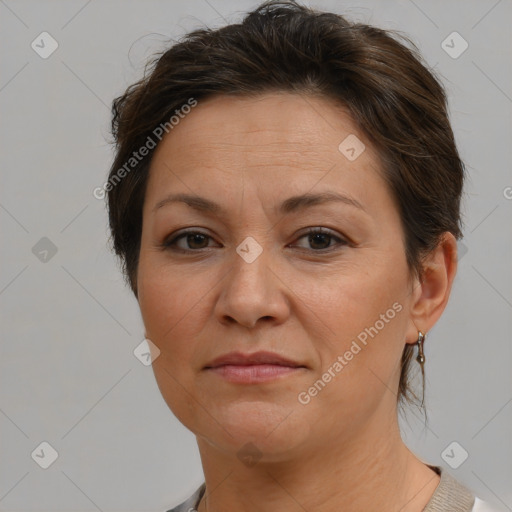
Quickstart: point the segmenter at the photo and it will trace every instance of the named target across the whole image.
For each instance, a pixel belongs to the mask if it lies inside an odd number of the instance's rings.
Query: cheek
[[[308,297],[308,306],[328,325],[331,343],[316,341],[321,363],[322,375],[329,371],[339,376],[336,380],[342,390],[342,395],[356,397],[361,400],[377,391],[374,386],[381,387],[389,383],[399,370],[397,366],[405,344],[404,334],[407,323],[406,308],[403,297],[406,292],[405,281],[401,283],[399,279],[389,279],[387,269],[376,267],[372,273],[359,273],[342,277]],[[342,366],[333,367],[340,355],[343,359]]]
[[[187,320],[187,313],[190,309],[188,303],[190,299],[188,290],[184,285],[181,279],[157,262],[149,258],[142,258],[139,264],[138,285],[139,293],[138,302],[145,327],[147,337],[158,346],[162,353],[170,350],[171,346],[170,340],[176,339],[177,331],[182,329]],[[189,316],[194,312],[190,311]]]
[[[367,419],[376,411],[383,400],[389,400],[394,403],[397,381],[400,371],[400,360],[404,344],[400,342],[405,326],[405,308],[397,303],[393,309],[393,294],[386,295],[380,294],[380,299],[364,300],[365,296],[355,292],[336,302],[346,306],[346,312],[335,316],[334,311],[324,313],[328,319],[338,319],[330,327],[335,333],[327,345],[324,340],[313,340],[322,365],[301,391],[311,396],[308,413],[310,417],[324,417],[325,429],[340,429],[341,432],[361,428]],[[354,305],[357,298],[363,300]],[[327,418],[325,412],[330,411]]]
[[[204,328],[211,319],[213,304],[211,304],[211,293],[215,293],[217,280],[212,272],[206,274],[188,269],[173,268],[158,258],[141,258],[138,283],[139,289],[139,305],[147,336],[161,351],[157,363],[181,379],[189,379],[195,369],[204,361],[205,341],[208,335]]]
[[[340,339],[346,339],[373,325],[379,318],[383,314],[404,296],[406,291],[399,279],[389,279],[389,273],[388,269],[376,266],[372,272],[355,269],[350,272],[334,274],[323,283],[311,281],[310,290],[304,290],[303,297],[308,307],[318,315],[331,329],[331,334]]]
[[[160,350],[159,356],[153,361],[152,366],[156,381],[162,395],[169,408],[178,419],[192,430],[197,422],[196,416],[198,412],[190,395],[195,386],[193,369],[197,354],[198,329],[200,324],[197,320],[197,308],[201,306],[194,294],[189,291],[193,286],[185,287],[183,276],[173,274],[155,262],[141,261],[138,281],[139,291],[139,305],[147,336]]]

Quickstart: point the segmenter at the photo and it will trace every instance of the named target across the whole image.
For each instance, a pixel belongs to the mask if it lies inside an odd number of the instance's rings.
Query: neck
[[[237,510],[241,512],[252,512],[264,510],[280,510],[284,512],[304,510],[321,510],[325,512],[383,510],[399,510],[403,512],[420,512],[426,506],[439,482],[439,476],[418,459],[406,446],[401,438],[397,419],[386,424],[381,421],[372,423],[366,429],[344,439],[312,446],[278,462],[267,462],[260,460],[256,465],[248,467],[239,461],[236,455],[221,452],[203,439],[197,438],[206,484],[206,490],[197,512],[220,512],[228,510]]]

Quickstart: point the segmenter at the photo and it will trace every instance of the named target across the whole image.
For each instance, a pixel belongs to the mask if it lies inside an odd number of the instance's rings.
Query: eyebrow
[[[323,192],[321,193],[308,193],[291,197],[283,201],[278,208],[278,212],[283,215],[289,214],[313,206],[330,202],[339,202],[359,209],[367,213],[367,211],[359,201],[349,196],[333,192]],[[193,194],[178,193],[180,194],[172,194],[157,203],[153,208],[153,212],[167,205],[175,203],[183,203],[198,211],[218,215],[228,215],[222,206],[208,199]]]

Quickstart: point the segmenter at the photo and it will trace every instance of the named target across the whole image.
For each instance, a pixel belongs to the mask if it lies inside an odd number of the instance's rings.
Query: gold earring
[[[418,354],[416,358],[417,362],[423,365],[425,361],[425,358],[423,350],[423,343],[425,339],[425,335],[420,331],[418,331],[418,339],[416,343],[417,343],[418,349]]]

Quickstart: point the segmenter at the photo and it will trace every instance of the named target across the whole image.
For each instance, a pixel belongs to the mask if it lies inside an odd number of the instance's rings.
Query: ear
[[[423,265],[424,271],[421,281],[416,278],[412,294],[413,298],[410,307],[409,315],[410,319],[406,335],[406,343],[413,344],[418,340],[418,330],[425,334],[429,332],[443,313],[449,298],[453,281],[457,270],[457,241],[451,232],[445,232],[437,248],[428,256]]]

